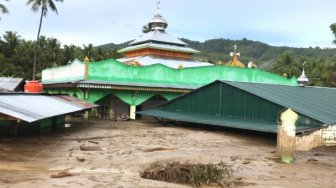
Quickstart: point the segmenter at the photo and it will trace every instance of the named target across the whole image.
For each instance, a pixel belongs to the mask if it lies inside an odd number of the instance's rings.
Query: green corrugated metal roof
[[[236,128],[249,130],[253,130],[262,132],[277,133],[277,122],[272,122],[252,120],[240,119],[226,117],[213,115],[209,114],[189,113],[179,112],[173,112],[164,110],[156,109],[151,110],[147,110],[143,111],[137,113],[156,117],[170,119],[172,120],[188,122],[204,124],[220,126]],[[301,132],[318,127],[319,126],[313,125],[297,125],[296,131]]]
[[[309,87],[293,86],[289,86],[269,84],[261,84],[240,82],[220,81],[227,84],[245,91],[285,107],[290,108],[296,112],[307,116],[326,124],[331,124],[336,123],[336,88]]]
[[[297,132],[320,127],[324,124],[332,124],[336,123],[336,88],[308,87],[267,84],[241,82],[223,81],[216,81],[209,84],[180,97],[174,99],[162,105],[156,109],[143,111],[138,113],[151,116],[176,120],[181,121],[198,123],[231,127],[268,132],[277,132],[277,122],[239,118],[235,118],[206,113],[184,112],[167,108],[175,103],[180,104],[179,101],[192,95],[194,93],[200,92],[203,90],[209,90],[209,86],[222,83],[238,89],[285,108],[290,108],[296,112],[306,117],[316,121],[316,122],[301,120],[299,124],[297,124]]]

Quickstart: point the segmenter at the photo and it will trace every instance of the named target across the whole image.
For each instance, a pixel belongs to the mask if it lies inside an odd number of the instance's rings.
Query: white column
[[[136,113],[135,115],[136,110],[136,106],[135,105],[131,105],[130,108],[130,119],[135,120],[136,118]]]
[[[278,125],[277,142],[277,153],[279,157],[281,162],[286,163],[293,163],[295,159],[295,143],[296,129],[295,125],[298,118],[298,116],[295,112],[290,109],[289,109],[282,113],[280,118],[281,120],[281,125]]]

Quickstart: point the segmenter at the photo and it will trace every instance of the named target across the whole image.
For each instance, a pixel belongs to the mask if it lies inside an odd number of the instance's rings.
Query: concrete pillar
[[[10,124],[10,135],[13,136],[17,136],[18,134],[18,122],[16,121],[11,121]]]
[[[135,120],[136,118],[136,113],[135,115],[136,110],[136,106],[135,105],[131,105],[130,108],[130,119]]]
[[[52,117],[52,130],[54,133],[57,129],[57,117]]]
[[[90,112],[86,111],[84,113],[84,119],[86,122],[89,118],[89,113]]]
[[[286,163],[290,163],[294,162],[295,158],[295,139],[296,129],[295,124],[298,118],[298,116],[295,112],[290,109],[289,109],[282,113],[280,118],[281,120],[281,125],[278,125],[277,142],[277,154],[280,159],[281,162]]]
[[[109,111],[109,119],[111,120],[115,120],[116,122],[116,97],[113,95],[112,94],[110,98]]]

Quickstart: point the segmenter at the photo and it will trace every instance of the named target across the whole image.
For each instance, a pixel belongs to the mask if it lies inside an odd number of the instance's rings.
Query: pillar
[[[281,123],[278,127],[277,138],[277,154],[281,162],[286,163],[290,163],[294,162],[295,158],[295,141],[296,129],[295,125],[298,118],[298,116],[295,112],[290,109],[287,110],[281,114],[280,119],[281,119]]]
[[[55,116],[53,117],[52,118],[52,130],[54,133],[57,129],[57,117]]]
[[[136,106],[135,105],[131,105],[130,108],[130,119],[135,120],[136,118],[136,113],[135,115],[136,110]]]
[[[89,118],[89,113],[90,112],[86,111],[84,113],[84,119],[86,122]]]
[[[109,113],[109,119],[111,120],[115,120],[116,122],[116,97],[113,95],[112,94],[110,98]]]
[[[17,136],[18,134],[18,121],[10,121],[10,135],[13,136]]]

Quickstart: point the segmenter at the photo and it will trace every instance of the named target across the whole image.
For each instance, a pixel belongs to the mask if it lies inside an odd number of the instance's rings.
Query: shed
[[[23,78],[18,78],[4,77],[0,77],[0,92],[16,92],[23,91],[23,87],[25,83]]]
[[[264,132],[277,133],[278,116],[283,110],[290,108],[300,115],[297,124],[297,133],[327,125],[336,123],[336,88],[309,87],[254,83],[226,81],[216,81],[166,103],[154,109],[138,112],[140,114],[180,121],[237,128]]]
[[[97,106],[97,105],[82,101],[76,98],[65,95],[37,94],[27,93],[0,93],[0,127],[2,131],[9,129],[18,128],[35,129],[50,129],[58,125],[63,124],[64,126],[65,115],[76,112],[81,111],[87,110]],[[17,130],[13,131],[17,133]]]

